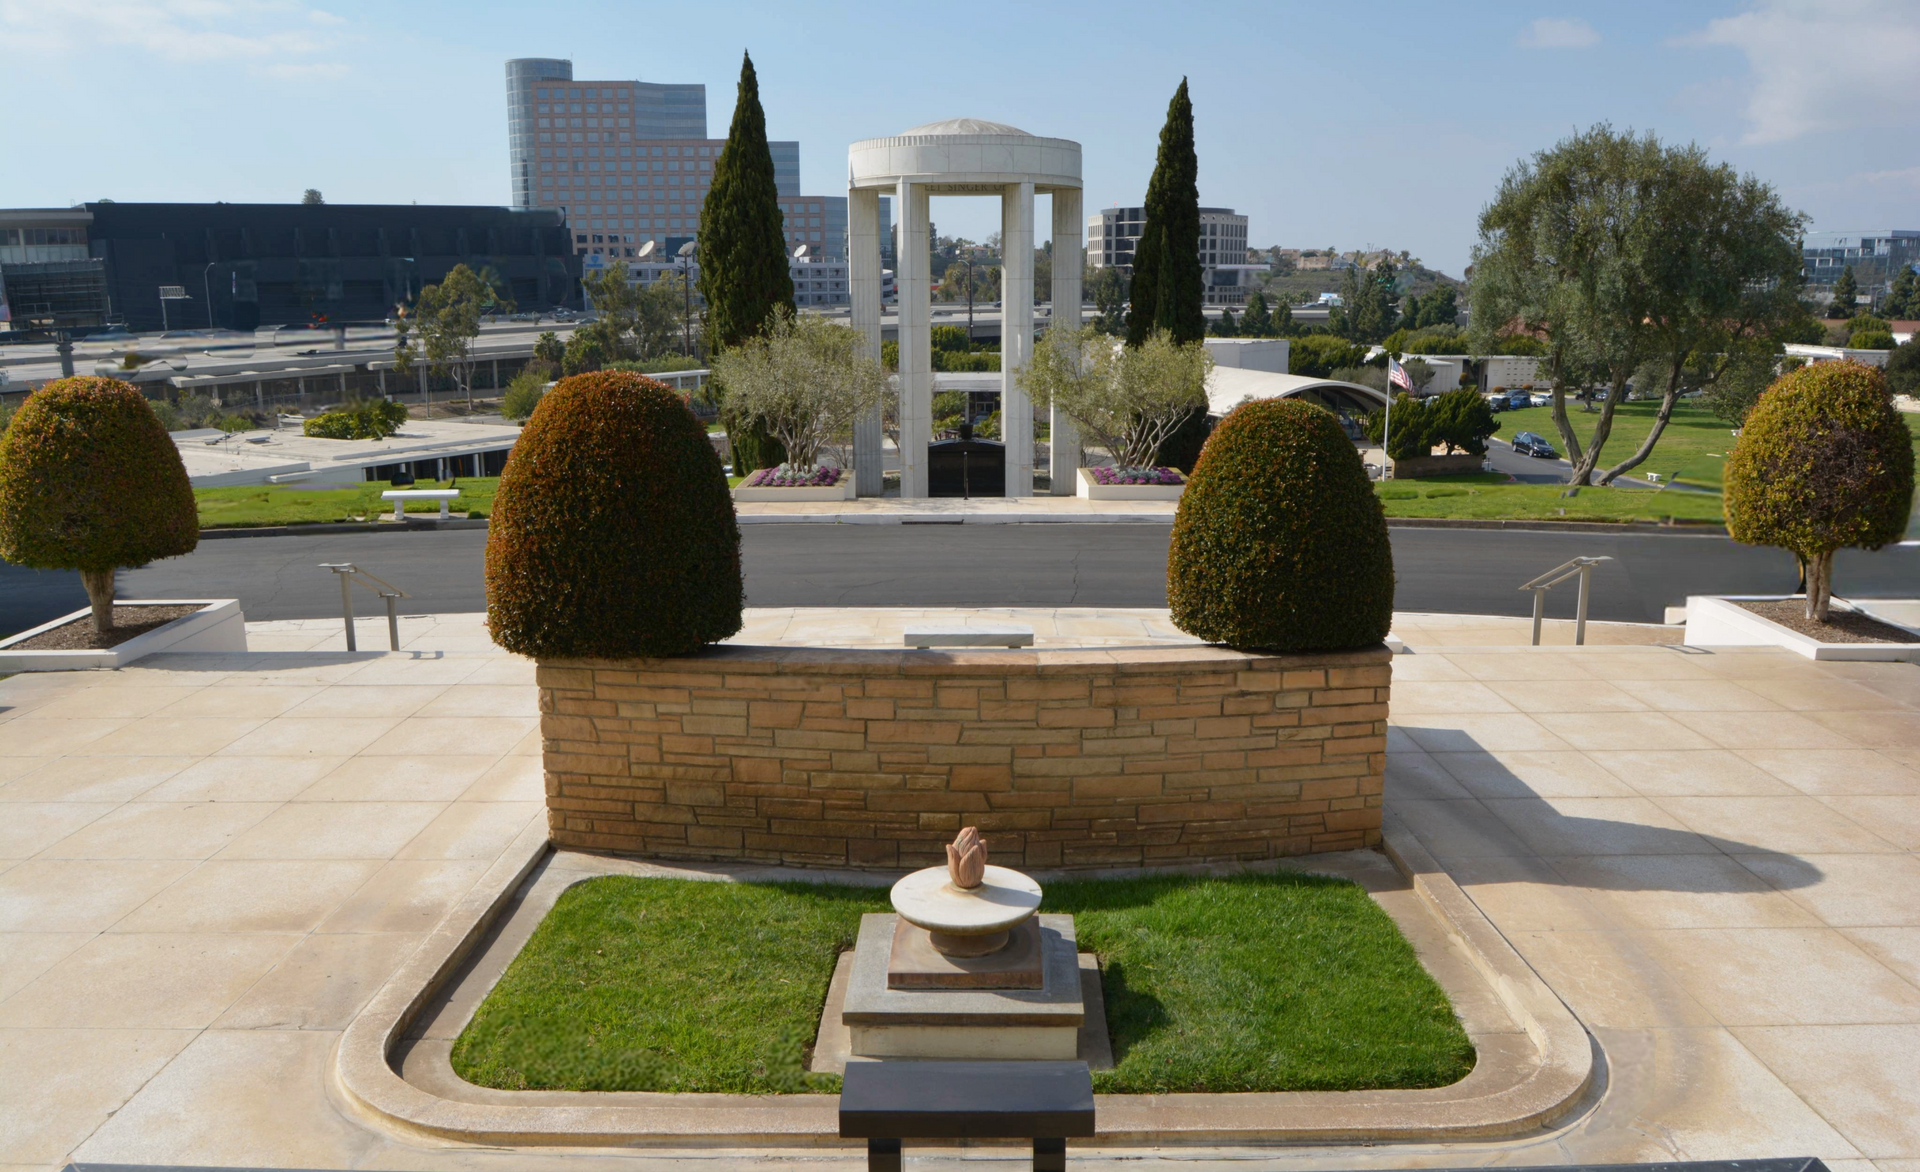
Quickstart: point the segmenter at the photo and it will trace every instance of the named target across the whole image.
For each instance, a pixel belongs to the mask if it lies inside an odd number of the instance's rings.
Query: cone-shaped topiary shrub
[[[540,658],[627,658],[684,655],[739,631],[743,601],[739,532],[722,468],[702,426],[673,391],[653,379],[627,372],[596,372],[565,378],[543,397],[522,432],[502,473],[490,519],[486,564],[489,627],[494,641],[509,650]]]
[[[1385,517],[1358,454],[1333,415],[1321,407],[1293,400],[1269,399],[1245,403],[1226,416],[1209,437],[1180,502],[1170,545],[1168,591],[1173,623],[1198,638],[1238,648],[1290,652],[1362,648],[1382,642],[1390,627],[1395,584]]]
[[[1824,622],[1827,618],[1835,552],[1848,547],[1876,549],[1900,539],[1906,528],[1914,490],[1915,464],[1911,433],[1893,404],[1881,370],[1863,364],[1844,361],[1818,363],[1787,372],[1763,392],[1746,418],[1740,436],[1728,455],[1724,472],[1725,509],[1730,534],[1741,543],[1775,545],[1795,553],[1806,566],[1807,618]]]
[[[130,384],[111,378],[73,377],[47,383],[29,397],[0,436],[0,559],[35,568],[79,570],[89,595],[96,634],[111,630],[115,571],[190,552],[197,546],[199,531],[195,499],[177,447],[143,395]]]

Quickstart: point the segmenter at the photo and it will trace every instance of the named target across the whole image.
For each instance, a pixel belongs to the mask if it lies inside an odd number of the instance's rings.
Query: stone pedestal
[[[930,932],[901,918],[897,921],[889,957],[887,980],[890,989],[1040,989],[1044,987],[1044,959],[1040,926],[1030,919],[1009,931],[1010,939],[996,951],[980,956],[956,956],[940,950]]]
[[[1036,917],[1042,972],[1042,986],[1036,989],[894,988],[888,984],[898,917],[890,914],[863,915],[845,998],[843,1017],[851,1036],[851,1054],[858,1058],[902,1058],[1070,1060],[1077,1056],[1079,1032],[1086,1013],[1072,915],[1042,914]]]

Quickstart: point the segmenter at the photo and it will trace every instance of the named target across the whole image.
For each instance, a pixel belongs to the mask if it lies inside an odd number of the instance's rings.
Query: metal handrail
[[[1532,646],[1540,646],[1546,592],[1559,583],[1577,575],[1579,579],[1576,624],[1575,646],[1583,646],[1590,590],[1590,575],[1592,567],[1602,562],[1613,560],[1610,556],[1577,557],[1537,577],[1518,589],[1534,593],[1533,607]]]
[[[328,569],[339,577],[341,585],[346,645],[349,652],[357,651],[351,587],[356,580],[365,579],[359,583],[385,599],[391,650],[400,651],[397,622],[397,599],[411,596],[407,592],[350,563],[322,563],[318,568]]]

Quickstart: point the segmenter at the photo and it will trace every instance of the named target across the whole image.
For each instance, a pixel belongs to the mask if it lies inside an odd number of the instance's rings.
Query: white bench
[[[1032,628],[1012,626],[993,628],[930,626],[907,628],[904,635],[904,646],[919,649],[929,649],[935,647],[1030,647],[1035,642]]]
[[[437,500],[439,504],[439,519],[443,521],[449,519],[449,502],[460,496],[460,489],[404,489],[402,490],[384,490],[381,495],[383,500],[390,500],[394,502],[393,520],[397,522],[404,520],[405,503],[410,500]]]

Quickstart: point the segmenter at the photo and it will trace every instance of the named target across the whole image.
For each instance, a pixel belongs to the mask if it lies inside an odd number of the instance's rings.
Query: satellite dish
[[[652,257],[658,249],[658,242],[653,240],[649,240],[641,245],[636,255],[640,259],[647,259]]]

